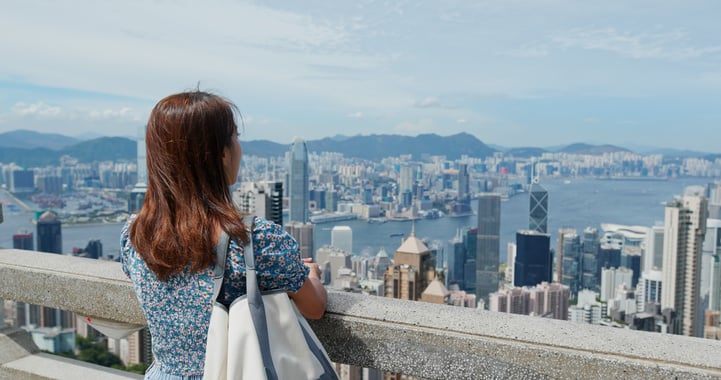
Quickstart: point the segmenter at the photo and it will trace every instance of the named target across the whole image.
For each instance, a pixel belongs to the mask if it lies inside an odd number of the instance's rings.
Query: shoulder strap
[[[229,247],[230,239],[229,235],[223,230],[218,242],[215,247],[215,254],[216,260],[213,270],[212,279],[214,283],[213,301],[217,300],[221,290],[224,274],[225,263]],[[243,222],[249,234],[248,241],[250,242],[244,246],[244,252],[246,263],[246,268],[255,269],[254,257],[252,245],[252,235],[254,219],[254,215],[248,215],[244,217]]]

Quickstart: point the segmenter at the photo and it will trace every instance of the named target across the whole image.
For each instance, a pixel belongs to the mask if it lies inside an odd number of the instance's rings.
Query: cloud
[[[348,115],[348,117],[357,119],[361,119],[365,117],[364,116],[363,112],[357,111],[359,112],[355,112]]]
[[[441,107],[443,106],[439,99],[434,97],[426,97],[426,98],[418,100],[416,100],[413,104],[414,107],[421,108],[434,108]]]
[[[22,102],[15,103],[10,109],[9,115],[5,115],[4,119],[39,119],[53,121],[66,121],[70,120],[87,121],[91,122],[96,121],[120,121],[137,122],[142,121],[145,115],[130,107],[108,108],[71,108],[54,105],[49,105],[41,101],[30,104]]]
[[[572,29],[563,34],[559,34],[552,37],[552,41],[565,50],[574,48],[605,51],[636,59],[658,59],[679,60],[697,58],[707,55],[721,52],[721,45],[708,46],[702,47],[687,46],[689,38],[688,33],[680,29],[664,32],[624,32],[612,27],[607,28],[585,29]]]
[[[515,49],[504,51],[499,54],[501,55],[518,58],[537,58],[544,57],[549,55],[549,51],[546,45],[541,44],[541,45],[532,46],[530,45],[523,45]]]
[[[466,124],[467,122],[467,120],[462,118],[461,119],[457,119],[456,122],[458,124]]]
[[[405,121],[401,122],[394,127],[394,131],[401,134],[410,135],[415,135],[425,133],[435,133],[439,131],[435,126],[433,121],[429,119],[422,119],[415,121]]]
[[[10,108],[12,113],[21,117],[55,118],[63,114],[63,109],[57,106],[51,106],[46,104],[42,102],[31,104],[27,104],[23,102],[18,102]]]

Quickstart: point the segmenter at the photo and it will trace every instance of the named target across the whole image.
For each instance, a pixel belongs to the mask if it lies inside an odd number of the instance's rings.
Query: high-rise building
[[[34,250],[34,240],[33,242],[34,237],[32,232],[26,230],[19,231],[12,236],[13,240],[13,248],[16,249],[30,250]]]
[[[352,269],[351,257],[350,253],[333,246],[325,246],[318,249],[316,253],[316,261],[320,266],[323,275],[322,282],[324,284],[334,288],[338,288],[337,282],[339,271],[343,268]]]
[[[58,215],[53,212],[48,210],[40,215],[37,221],[37,248],[39,252],[56,253],[62,253],[62,245],[61,222],[58,217]]]
[[[369,275],[370,279],[375,280],[383,280],[386,270],[393,264],[387,253],[384,247],[381,247],[376,255],[373,259],[371,266],[372,275]]]
[[[552,255],[550,249],[550,235],[532,230],[521,230],[516,232],[516,252],[514,270],[514,281],[513,285],[517,287],[528,286],[535,286],[543,282],[552,282]]]
[[[705,304],[708,309],[721,311],[721,274],[719,271],[719,260],[721,256],[721,219],[716,219],[708,218],[705,238],[703,244],[703,251],[701,267],[701,272],[700,295],[702,299],[706,300]]]
[[[286,231],[292,236],[293,236],[299,245],[302,258],[314,258],[314,244],[313,240],[314,224],[310,223],[290,222],[285,227]]]
[[[553,318],[553,319],[568,320],[568,309],[570,294],[568,287],[559,283],[552,283],[542,282],[530,290],[530,310],[534,315]]]
[[[548,192],[540,183],[539,178],[535,172],[535,169],[532,169],[532,176],[530,189],[529,226],[529,230],[533,230],[542,233],[547,233],[548,217]]]
[[[591,227],[585,228],[581,242],[581,253],[582,251],[580,267],[581,269],[580,278],[580,288],[596,291],[600,291],[600,281],[599,274],[597,274],[597,257],[599,249],[599,239],[598,230]]]
[[[353,254],[353,238],[352,231],[351,227],[347,226],[334,226],[331,231],[331,245],[344,251],[349,254]]]
[[[478,221],[477,238],[476,269],[476,296],[478,300],[482,299],[487,303],[489,293],[496,292],[499,288],[499,266],[500,244],[501,204],[501,198],[499,194],[482,194],[478,199]]]
[[[244,183],[237,189],[233,193],[233,200],[237,206],[242,212],[262,217],[277,224],[282,225],[282,182],[268,182],[255,183],[251,182]]]
[[[702,195],[685,195],[675,199],[667,204],[665,208],[663,272],[663,290],[661,300],[662,309],[674,309],[677,318],[670,325],[670,332],[683,335],[700,337],[702,333],[703,316],[700,305],[700,279],[702,248],[706,231],[707,199]]]
[[[309,220],[309,174],[308,153],[305,141],[301,138],[296,137],[291,146],[289,156],[289,185],[288,189],[289,197],[289,221],[294,222],[307,223]]]
[[[435,277],[435,263],[432,257],[430,249],[419,239],[415,235],[414,229],[410,235],[395,252],[393,264],[387,268],[384,276],[385,294],[386,297],[410,300],[419,300],[423,292]]]
[[[645,310],[647,304],[661,304],[662,286],[662,281],[663,275],[661,271],[657,270],[649,270],[642,273],[636,288],[637,310]]]
[[[148,181],[146,156],[145,133],[145,127],[143,127],[138,131],[137,146],[136,144],[137,154],[137,180],[136,184],[129,194],[128,203],[128,212],[132,214],[138,212],[143,205],[147,191],[147,181]]]
[[[628,289],[632,289],[631,285],[633,273],[630,269],[623,267],[617,268],[603,268],[601,276],[601,290],[600,297],[601,301],[607,301],[615,297],[617,291],[620,286],[624,286]]]
[[[398,189],[399,195],[410,191],[412,199],[413,190],[413,186],[416,180],[417,175],[416,171],[418,167],[414,164],[404,164],[400,166],[400,174],[398,184]]]
[[[646,238],[646,247],[643,256],[643,271],[658,270],[662,270],[663,258],[664,230],[664,226],[654,226],[649,229]]]
[[[560,229],[558,235],[558,248],[557,265],[559,269],[557,271],[557,279],[563,284],[569,287],[572,298],[575,298],[579,290],[580,278],[579,274],[581,251],[581,240],[575,229]]]
[[[459,164],[458,177],[458,194],[457,198],[458,202],[465,204],[470,203],[470,179],[468,169],[468,165],[464,163]]]

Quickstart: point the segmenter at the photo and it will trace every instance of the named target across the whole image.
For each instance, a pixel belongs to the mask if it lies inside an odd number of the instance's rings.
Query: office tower
[[[465,284],[464,273],[464,266],[466,254],[460,229],[458,229],[455,237],[448,242],[450,253],[447,260],[448,270],[446,278],[448,285],[455,284],[461,289],[464,289]]]
[[[509,285],[513,286],[514,280],[514,272],[516,253],[517,248],[515,243],[511,242],[507,242],[507,257],[504,282],[504,286]]]
[[[16,169],[11,172],[10,176],[9,191],[12,193],[30,193],[34,191],[34,170],[29,170]]]
[[[631,283],[629,285],[630,288],[635,288],[637,285],[640,277],[641,271],[641,267],[642,255],[640,251],[631,251],[624,249],[621,256],[621,266],[629,269],[632,271],[633,275]]]
[[[636,288],[637,310],[645,310],[647,304],[661,304],[662,286],[663,273],[659,270],[650,270],[648,271],[644,271],[640,277]]]
[[[331,245],[344,251],[349,254],[353,254],[353,238],[352,231],[351,227],[347,226],[334,226],[331,231]]]
[[[313,239],[314,225],[311,223],[289,222],[285,227],[286,231],[292,236],[293,236],[299,245],[302,258],[314,258],[314,246]]]
[[[513,285],[517,287],[538,285],[542,282],[552,282],[552,257],[550,249],[550,235],[532,230],[521,230],[516,232],[516,253],[514,269],[514,281]]]
[[[459,164],[458,179],[458,194],[457,198],[458,202],[465,204],[470,203],[470,181],[468,169],[468,165],[464,163]]]
[[[393,265],[389,266],[384,275],[385,291],[386,297],[410,300],[420,300],[421,294],[435,277],[435,263],[428,248],[420,239],[416,238],[414,230],[413,229],[410,235],[395,252]]]
[[[529,230],[533,230],[542,233],[547,233],[548,217],[548,191],[540,184],[540,180],[535,170],[535,164],[533,164],[530,190],[529,225]]]
[[[138,131],[137,147],[136,145],[137,153],[137,180],[136,184],[130,192],[128,202],[128,212],[132,214],[138,212],[143,205],[147,191],[147,180],[148,182],[147,173],[146,153],[145,138],[145,127],[143,127]]]
[[[703,315],[700,310],[700,279],[702,248],[706,231],[707,199],[702,195],[684,195],[668,203],[665,208],[663,272],[663,288],[661,305],[663,309],[674,309],[677,318],[671,323],[670,332],[690,336],[701,336]]]
[[[476,265],[476,296],[478,300],[488,301],[488,294],[499,290],[499,266],[500,244],[501,204],[501,198],[499,194],[482,194],[478,199],[478,219],[477,242]]]
[[[721,220],[709,218],[707,221],[706,235],[703,243],[703,250],[701,268],[700,297],[705,301],[704,304],[708,309],[717,310],[721,307],[719,296],[721,291],[721,280],[718,265],[721,254]]]
[[[663,258],[664,230],[664,226],[658,225],[650,228],[647,233],[645,250],[643,254],[643,271],[656,270],[661,270],[662,266]]]
[[[352,266],[350,253],[333,246],[326,246],[318,249],[316,253],[316,261],[320,266],[323,273],[322,283],[331,287],[338,288],[338,276],[342,268],[351,269]]]
[[[575,229],[560,229],[558,235],[558,251],[557,264],[559,268],[557,275],[558,281],[569,287],[571,293],[571,297],[575,298],[579,290],[580,279],[579,272],[579,265],[581,253],[581,240]]]
[[[233,200],[238,208],[245,213],[262,217],[277,224],[282,225],[282,182],[265,182],[261,183],[245,182],[236,190],[232,194]]]
[[[16,249],[30,250],[34,250],[34,245],[33,236],[32,232],[25,230],[21,230],[12,236],[13,240],[13,248]]]
[[[621,266],[621,250],[620,246],[603,243],[599,247],[596,263],[597,264],[596,271],[596,276],[600,279],[602,268],[617,268]]]
[[[383,280],[386,270],[393,264],[386,251],[382,246],[376,255],[373,260],[371,267],[372,276],[368,276],[374,280]]]
[[[624,267],[618,268],[613,267],[611,268],[603,268],[601,275],[601,290],[600,297],[601,301],[606,301],[615,297],[617,291],[620,286],[624,286],[628,289],[632,288],[631,285],[633,273],[630,269]]]
[[[584,231],[581,243],[581,252],[582,252],[580,265],[581,271],[580,275],[581,289],[588,289],[598,291],[600,282],[599,276],[597,274],[597,258],[599,247],[599,242],[598,229],[587,227]]]
[[[39,252],[56,253],[62,253],[62,246],[61,223],[57,215],[53,212],[48,210],[41,214],[37,221],[37,248]]]
[[[398,190],[399,194],[410,192],[412,198],[413,192],[413,186],[416,180],[417,175],[416,173],[417,167],[415,164],[411,164],[405,163],[400,166],[400,174],[398,184],[399,185]]]
[[[721,255],[713,255],[712,261],[709,291],[709,297],[708,307],[710,310],[721,311],[721,266],[720,259]]]
[[[306,143],[302,138],[296,137],[291,145],[289,157],[289,185],[288,189],[289,195],[289,221],[294,222],[307,223],[309,220],[309,176],[308,153]]]

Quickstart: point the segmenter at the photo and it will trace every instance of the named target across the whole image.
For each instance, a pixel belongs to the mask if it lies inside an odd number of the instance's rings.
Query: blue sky
[[[486,143],[507,146],[553,146],[578,142],[653,146],[721,153],[721,2],[715,1],[396,1],[286,1],[246,2],[223,0],[201,3],[189,0],[135,1],[23,1],[4,2],[0,7],[0,132],[24,129],[86,137],[101,135],[135,137],[153,105],[165,95],[197,87],[222,94],[237,104],[245,119],[244,140],[266,139],[287,144],[296,136],[313,139],[331,136],[388,133],[408,135],[471,133]]]

